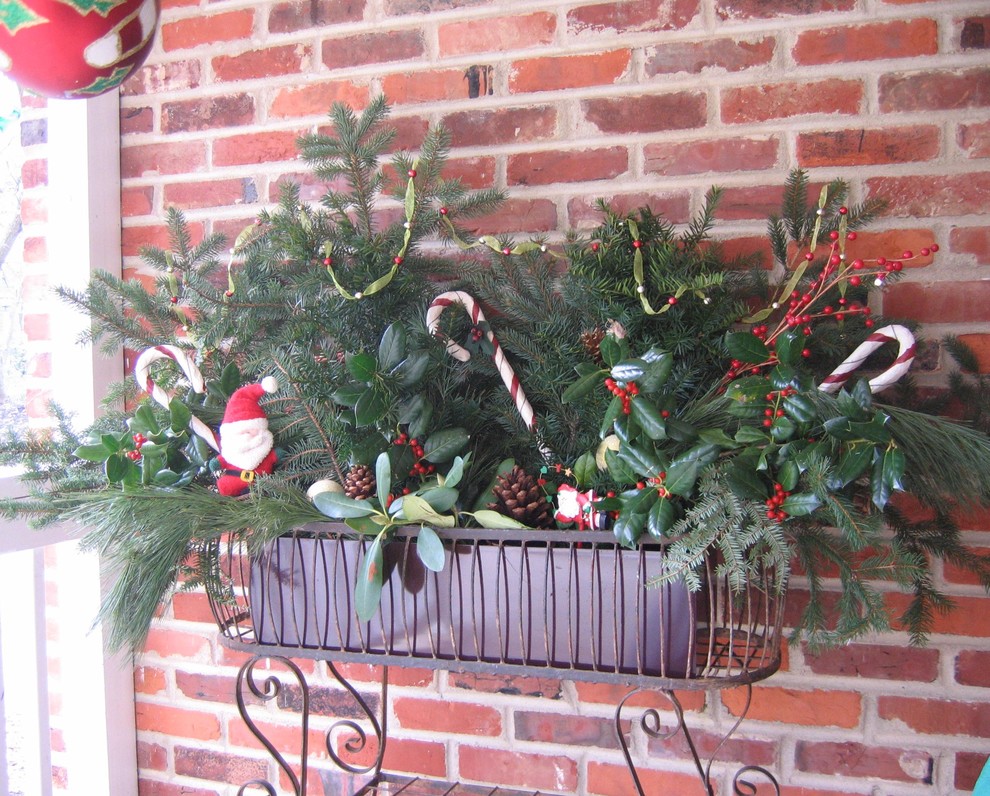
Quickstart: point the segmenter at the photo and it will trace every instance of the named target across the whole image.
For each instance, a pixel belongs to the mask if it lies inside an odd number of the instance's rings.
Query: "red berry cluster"
[[[135,450],[128,451],[125,455],[134,462],[141,458],[140,448],[147,440],[142,433],[136,433],[131,436],[135,446]]]
[[[655,487],[660,498],[670,498],[673,494],[665,487],[664,482],[667,474],[666,471],[661,471],[657,477],[652,477],[647,480],[651,486]]]
[[[470,333],[470,337],[471,341],[476,343],[480,341],[484,336],[484,331],[480,327],[476,326],[471,329]]]
[[[765,399],[769,405],[764,411],[764,416],[763,424],[766,428],[772,426],[775,419],[786,416],[785,410],[780,406],[780,400],[794,394],[798,391],[792,387],[788,387],[781,390],[767,393]]]
[[[621,387],[613,378],[606,378],[605,385],[613,395],[621,399],[623,413],[627,415],[631,414],[631,398],[639,394],[639,389],[635,382],[628,382],[625,388]]]
[[[768,508],[766,516],[773,520],[782,521],[789,516],[785,511],[780,508],[787,497],[791,495],[790,491],[785,490],[781,484],[778,482],[774,484],[774,495],[768,498],[765,502]]]
[[[393,441],[394,445],[399,446],[408,445],[417,460],[408,474],[413,477],[420,477],[429,475],[435,472],[435,465],[422,461],[425,451],[422,445],[417,438],[410,439],[406,432],[401,432]]]

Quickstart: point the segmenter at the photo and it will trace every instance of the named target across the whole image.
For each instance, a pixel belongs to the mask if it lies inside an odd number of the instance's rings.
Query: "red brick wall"
[[[361,104],[383,90],[391,99],[404,146],[414,147],[429,124],[443,121],[453,133],[453,169],[472,185],[507,187],[511,199],[485,231],[518,233],[556,231],[594,223],[593,199],[606,195],[622,208],[648,203],[677,222],[687,220],[713,182],[725,186],[719,235],[754,245],[790,168],[805,167],[814,179],[847,178],[857,200],[883,193],[892,203],[877,231],[900,232],[890,239],[938,243],[942,254],[888,290],[885,307],[923,320],[931,337],[963,332],[977,346],[990,372],[989,268],[990,264],[990,20],[984,0],[638,0],[627,2],[484,3],[479,0],[323,0],[315,2],[165,0],[160,37],[148,65],[126,85],[121,107],[125,266],[137,269],[140,245],[163,242],[163,215],[170,204],[185,210],[195,233],[239,231],[275,194],[278,180],[300,175],[293,139],[321,124],[332,100]],[[960,609],[939,620],[929,648],[910,649],[899,632],[816,657],[791,648],[784,671],[756,688],[750,717],[723,756],[774,769],[788,794],[946,794],[970,790],[990,747],[990,604],[978,586],[948,567],[938,575]],[[616,689],[577,684],[396,670],[388,707],[392,736],[386,766],[432,776],[612,796],[633,793],[609,726]],[[238,657],[219,647],[201,595],[182,595],[153,634],[136,670],[143,795],[160,796],[233,794],[252,775],[277,776],[238,718],[231,698]],[[637,734],[644,784],[651,792],[698,793],[682,742],[646,744]],[[685,694],[689,720],[707,748],[740,709],[741,693]],[[465,71],[489,66],[491,93],[469,99]],[[966,521],[968,543],[990,549],[990,523],[985,515]],[[313,676],[322,703],[339,698],[322,672]]]

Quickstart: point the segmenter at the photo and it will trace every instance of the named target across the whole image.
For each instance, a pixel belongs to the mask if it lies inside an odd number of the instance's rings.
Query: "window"
[[[33,700],[38,720],[0,721],[0,733],[7,730],[0,754],[7,758],[0,773],[0,786],[23,787],[26,795],[59,793],[62,771],[69,782],[67,792],[131,796],[137,793],[132,666],[130,661],[106,657],[99,629],[89,631],[100,597],[99,565],[93,556],[80,554],[65,527],[39,533],[14,523],[0,523],[0,571],[17,572],[4,580],[8,588],[0,597],[0,670],[5,688],[0,710],[11,700],[11,713],[30,711],[22,706]],[[50,101],[48,107],[48,216],[47,259],[58,283],[82,288],[93,268],[116,269],[120,259],[118,96],[113,93],[85,101]],[[121,363],[81,349],[76,341],[84,318],[72,319],[64,308],[58,307],[58,323],[52,323],[52,393],[84,423],[91,417],[106,384],[119,378]],[[67,594],[54,611],[47,605],[43,572],[49,566],[59,566],[56,583]],[[49,684],[57,679],[60,706],[58,731],[53,743],[47,720]],[[18,488],[15,478],[0,478],[0,494],[14,495]],[[54,612],[58,614],[58,634],[49,633]],[[19,744],[16,756],[5,754],[13,741]]]

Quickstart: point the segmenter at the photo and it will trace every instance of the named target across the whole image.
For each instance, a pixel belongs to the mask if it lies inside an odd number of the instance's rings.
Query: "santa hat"
[[[221,454],[229,463],[247,470],[254,469],[271,450],[274,440],[268,429],[267,415],[258,402],[265,394],[274,392],[277,388],[277,383],[273,377],[265,377],[261,382],[244,386],[234,392],[228,402],[220,429],[221,443]]]

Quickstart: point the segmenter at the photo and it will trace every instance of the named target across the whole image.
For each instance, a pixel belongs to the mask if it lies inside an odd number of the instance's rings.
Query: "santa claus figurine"
[[[277,388],[276,379],[267,376],[260,382],[241,387],[234,392],[228,402],[220,429],[220,449],[217,488],[222,495],[237,496],[246,493],[257,476],[271,474],[277,458],[273,448],[274,438],[269,430],[267,415],[258,402],[264,394],[274,392]]]

